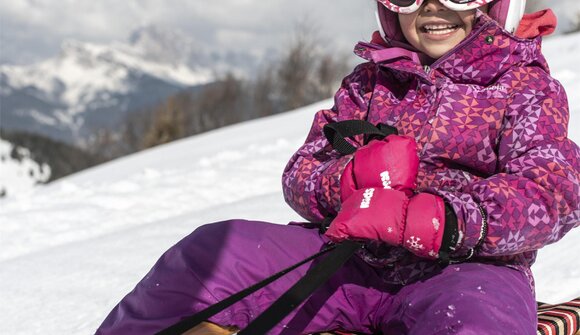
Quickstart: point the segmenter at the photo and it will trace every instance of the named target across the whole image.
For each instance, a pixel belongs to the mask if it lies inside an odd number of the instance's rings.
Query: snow
[[[34,195],[12,197],[0,202],[0,243],[2,250],[0,257],[0,301],[11,301],[11,304],[0,304],[0,334],[85,334],[93,331],[108,311],[146,272],[163,251],[201,224],[231,218],[248,218],[283,223],[300,218],[283,203],[280,176],[287,160],[304,139],[312,119],[313,111],[329,105],[329,100],[317,105],[292,113],[215,131],[118,160],[37,189]],[[38,322],[26,322],[32,314]]]
[[[0,202],[0,334],[87,334],[93,332],[111,309],[147,272],[162,252],[202,224],[233,218],[264,220],[283,224],[300,218],[283,202],[280,175],[289,157],[304,140],[310,126],[314,112],[332,105],[331,99],[295,111],[226,128],[152,149],[93,168],[45,186],[38,187],[28,194],[9,197]],[[533,268],[537,281],[537,296],[539,300],[554,303],[580,296],[580,229],[575,229],[558,243],[544,248]],[[580,70],[574,63],[572,54],[561,52],[580,37],[575,35],[552,39],[545,44],[545,49],[555,74],[563,74],[561,79],[573,101],[577,101],[580,88],[577,80]],[[580,143],[580,104],[573,103],[569,137]]]
[[[19,147],[14,148],[14,144],[0,138],[0,194],[5,193],[8,197],[11,193],[26,195],[30,193],[35,185],[46,182],[50,178],[51,170],[47,164],[40,164],[34,161],[31,157],[29,150],[25,148]],[[0,233],[3,232],[3,224],[0,220]],[[12,153],[14,150],[18,158],[13,158]],[[3,249],[0,255],[1,260],[3,253]]]
[[[553,77],[561,81],[567,92],[572,118],[576,117],[576,122],[570,121],[570,131],[579,131],[578,128],[580,121],[578,115],[580,112],[580,79],[580,71],[577,65],[577,58],[580,51],[580,33],[566,35],[558,35],[549,39],[544,43],[543,52],[550,65]],[[580,143],[580,138],[576,137],[576,143]]]
[[[29,113],[31,117],[39,123],[41,124],[50,125],[56,125],[56,121],[54,119],[43,114],[37,110],[33,109],[32,109],[25,111],[21,111],[24,113]]]

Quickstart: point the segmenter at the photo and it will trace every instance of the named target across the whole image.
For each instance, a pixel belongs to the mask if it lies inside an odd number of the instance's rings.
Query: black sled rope
[[[361,242],[347,241],[337,244],[331,244],[319,252],[290,267],[283,270],[191,316],[186,318],[171,326],[155,334],[158,335],[180,335],[207,320],[212,316],[218,313],[297,268],[327,253],[329,254],[315,266],[310,269],[304,276],[245,328],[236,334],[241,335],[264,335],[309,297],[317,288],[321,286],[345,264],[356,252],[362,246]],[[375,138],[382,138],[397,133],[395,128],[381,124],[375,126],[364,120],[348,120],[325,125],[323,130],[326,137],[334,149],[344,155],[355,153],[356,148],[345,139],[360,135],[366,135],[364,142],[366,143]]]
[[[265,334],[309,297],[317,288],[321,286],[348,261],[351,257],[361,246],[358,242],[350,241],[345,241],[337,246],[333,251],[318,264],[307,272],[304,276],[276,301],[245,328],[237,333],[240,335],[248,335]]]
[[[300,262],[289,267],[227,298],[187,318],[182,320],[175,324],[155,334],[157,335],[180,335],[203,322],[212,316],[220,312],[251,294],[266,286],[299,267],[335,249],[338,245],[331,245]]]

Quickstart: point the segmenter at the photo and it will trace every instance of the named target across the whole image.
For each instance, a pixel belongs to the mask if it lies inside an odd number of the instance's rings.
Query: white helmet
[[[521,20],[524,14],[526,5],[526,0],[496,0],[490,4],[489,12],[489,16],[496,20],[498,22],[510,33],[514,33],[518,27]]]

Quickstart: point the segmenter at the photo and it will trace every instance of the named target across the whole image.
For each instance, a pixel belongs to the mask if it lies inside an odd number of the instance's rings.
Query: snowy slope
[[[108,312],[144,275],[163,251],[201,224],[231,218],[245,218],[283,223],[300,219],[282,201],[280,174],[289,157],[303,141],[315,111],[331,105],[333,101],[328,100],[293,112],[226,128],[156,148],[91,169],[38,189],[32,195],[12,197],[0,202],[0,334],[91,334]],[[574,230],[558,243],[544,248],[534,269],[537,279],[538,300],[557,302],[580,295],[580,228]],[[574,41],[579,44],[580,34],[551,40],[545,47],[556,76],[560,75],[572,101],[578,102],[580,68],[563,52]],[[580,104],[573,102],[570,137],[580,144]]]
[[[0,303],[0,334],[87,334],[94,330],[106,313],[145,273],[163,251],[201,224],[229,218],[249,218],[284,223],[298,217],[284,204],[281,193],[280,174],[288,158],[305,137],[314,110],[329,105],[328,101],[302,111],[217,131],[139,154],[90,170],[39,189],[34,196],[9,198],[0,203],[0,258],[0,301],[13,303]],[[34,315],[38,322],[28,323],[29,315]]]

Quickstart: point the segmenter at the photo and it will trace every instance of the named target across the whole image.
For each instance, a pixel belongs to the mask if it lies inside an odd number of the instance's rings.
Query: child
[[[291,159],[283,175],[284,196],[291,207],[313,224],[338,214],[325,235],[308,225],[283,225],[237,220],[204,225],[167,251],[141,282],[118,304],[100,327],[96,334],[152,334],[258,281],[319,251],[329,242],[350,239],[366,241],[366,247],[311,296],[307,302],[275,328],[270,334],[304,334],[340,330],[369,334],[536,334],[536,306],[530,269],[539,248],[558,240],[579,223],[579,148],[567,138],[568,108],[564,88],[550,76],[538,37],[553,30],[551,11],[542,12],[520,23],[526,0],[377,0],[381,32],[375,34],[371,43],[359,43],[354,51],[366,61],[345,78],[331,109],[318,112],[305,143]],[[186,334],[227,334],[245,326],[306,272],[304,266],[212,318]],[[357,137],[355,155],[340,156],[330,147],[321,130],[330,122],[357,119],[394,126],[400,133],[365,145]]]

